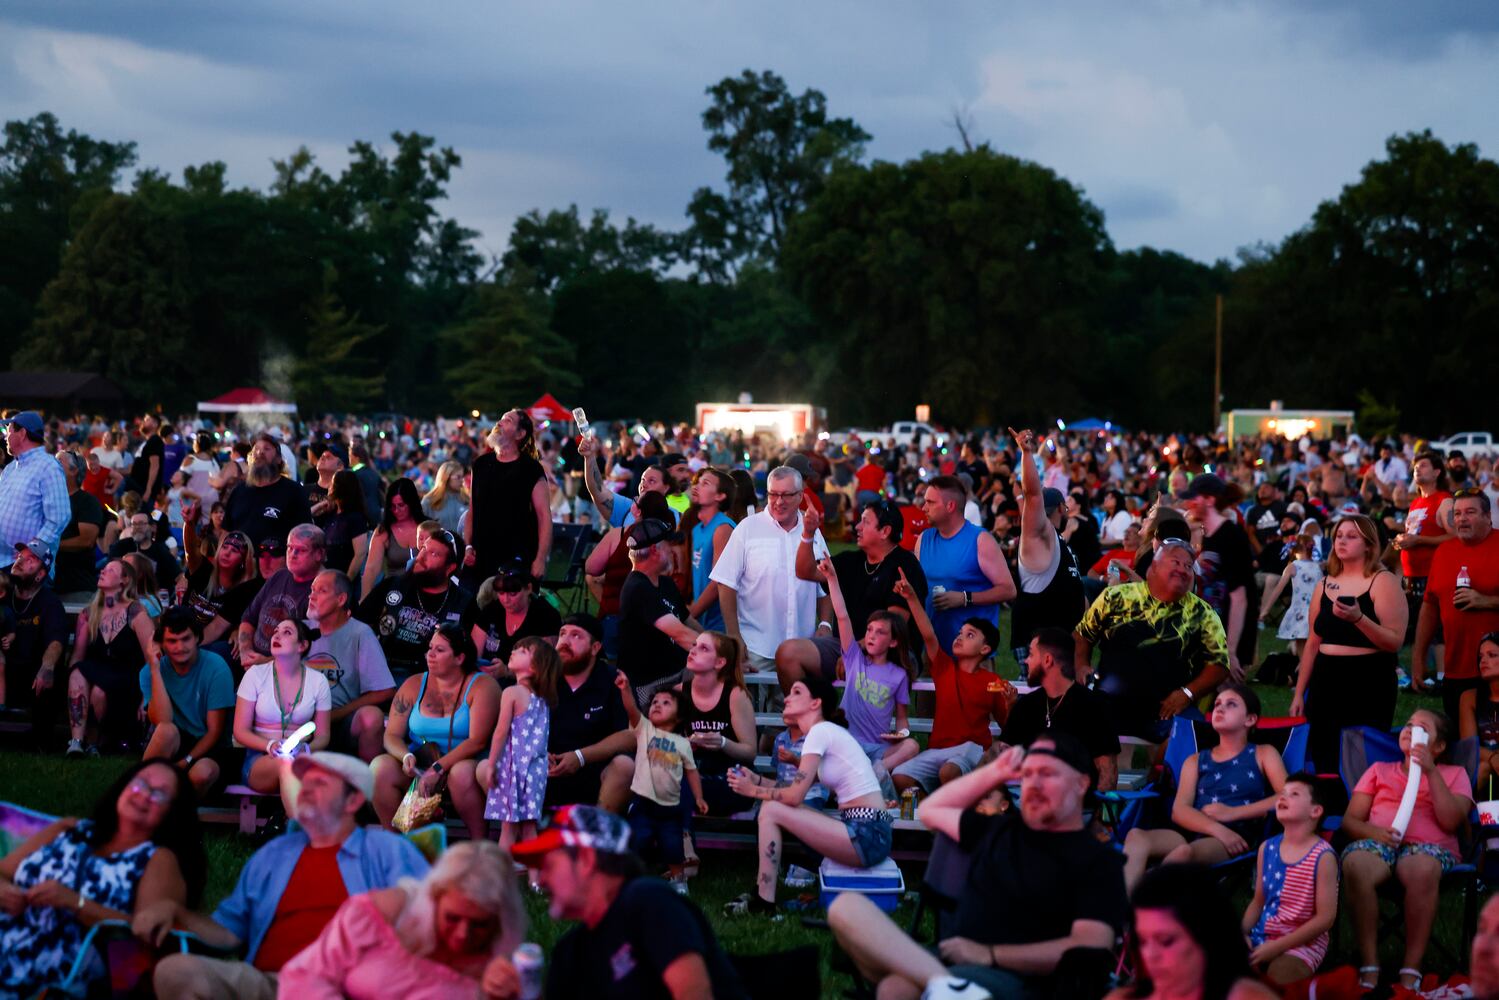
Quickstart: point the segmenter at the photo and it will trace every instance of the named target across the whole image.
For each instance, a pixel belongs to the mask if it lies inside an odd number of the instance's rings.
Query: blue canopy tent
[[[1124,428],[1109,421],[1101,420],[1097,418],[1090,417],[1078,421],[1065,424],[1067,430],[1086,431],[1124,431]]]

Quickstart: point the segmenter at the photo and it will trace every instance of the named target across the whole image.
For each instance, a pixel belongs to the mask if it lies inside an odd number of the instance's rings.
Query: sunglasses
[[[133,794],[145,795],[153,805],[166,805],[172,801],[172,793],[168,790],[154,788],[142,780],[135,779],[128,786],[128,790]]]

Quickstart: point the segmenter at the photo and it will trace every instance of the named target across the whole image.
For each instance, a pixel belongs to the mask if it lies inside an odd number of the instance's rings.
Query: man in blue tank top
[[[968,618],[981,617],[999,626],[999,604],[1016,596],[1016,587],[995,537],[963,518],[968,492],[955,476],[938,476],[929,482],[922,507],[931,525],[918,539],[916,553],[929,586],[926,608],[943,651],[950,651],[953,639]]]

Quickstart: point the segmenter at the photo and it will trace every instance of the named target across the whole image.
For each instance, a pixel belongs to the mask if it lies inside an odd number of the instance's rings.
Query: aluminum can
[[[540,945],[532,942],[525,942],[518,946],[512,956],[512,962],[517,972],[520,982],[520,1000],[538,1000],[542,997],[544,982],[544,954]]]

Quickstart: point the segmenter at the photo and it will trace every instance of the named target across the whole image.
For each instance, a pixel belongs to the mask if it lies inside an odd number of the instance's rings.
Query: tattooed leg
[[[71,739],[82,741],[84,737],[87,718],[88,692],[88,685],[81,672],[74,671],[69,680],[68,691],[69,724]]]
[[[781,857],[781,831],[774,818],[779,808],[778,804],[766,802],[762,807],[758,820],[759,851],[757,893],[763,899],[774,904],[776,894],[776,885]]]

